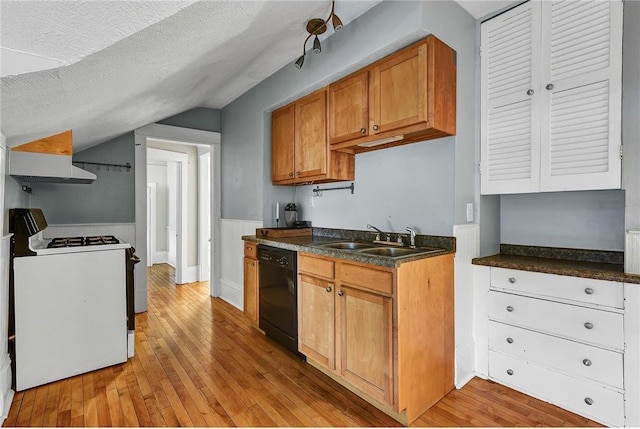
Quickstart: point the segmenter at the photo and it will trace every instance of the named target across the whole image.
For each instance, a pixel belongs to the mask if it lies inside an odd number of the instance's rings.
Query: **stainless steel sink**
[[[359,253],[379,256],[396,257],[425,253],[437,252],[443,250],[436,248],[405,248],[383,247],[374,248],[359,250]]]
[[[364,249],[375,248],[375,245],[370,243],[356,242],[338,242],[334,243],[321,244],[320,246],[329,248],[338,249],[353,250]]]

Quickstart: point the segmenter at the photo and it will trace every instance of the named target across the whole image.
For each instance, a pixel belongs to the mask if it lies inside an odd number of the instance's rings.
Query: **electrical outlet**
[[[466,218],[467,222],[473,222],[474,218],[474,214],[473,203],[467,203],[466,206]]]

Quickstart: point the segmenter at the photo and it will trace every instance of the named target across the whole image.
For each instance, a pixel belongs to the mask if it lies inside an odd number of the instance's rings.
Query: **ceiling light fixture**
[[[325,33],[327,29],[327,23],[331,20],[334,31],[339,31],[343,26],[342,22],[339,17],[335,13],[335,0],[333,0],[330,14],[326,20],[318,18],[314,18],[308,21],[306,25],[306,29],[309,34],[306,38],[303,44],[303,54],[295,61],[294,65],[297,69],[301,69],[304,62],[306,51],[306,42],[314,35],[313,48],[313,52],[317,54],[321,53],[321,44],[318,35]]]

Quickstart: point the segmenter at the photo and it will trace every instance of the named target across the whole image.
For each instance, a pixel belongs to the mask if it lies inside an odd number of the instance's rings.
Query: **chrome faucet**
[[[415,242],[416,233],[415,229],[411,227],[407,227],[406,230],[407,231],[410,233],[410,247],[416,247]]]
[[[367,224],[367,228],[370,229],[377,231],[376,239],[374,240],[379,241],[380,241],[380,234],[386,234],[387,236],[387,240],[389,240],[389,235],[382,231],[376,227],[370,224]]]

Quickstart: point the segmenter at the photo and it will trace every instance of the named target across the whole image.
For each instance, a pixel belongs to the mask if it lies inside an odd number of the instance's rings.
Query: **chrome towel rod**
[[[349,189],[351,190],[351,194],[354,194],[354,183],[351,183],[350,186],[340,187],[326,188],[320,189],[319,186],[312,190],[316,195],[323,191],[342,190]]]

